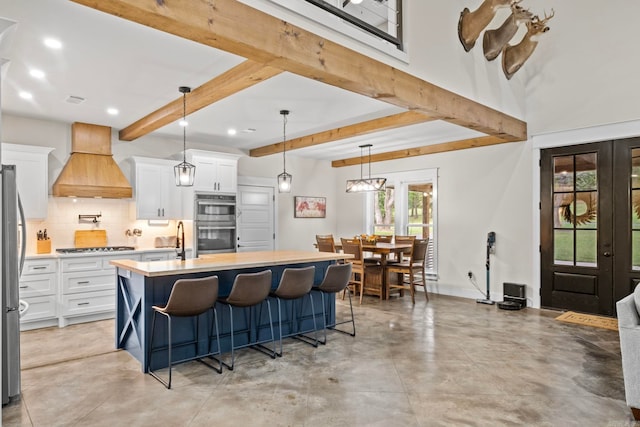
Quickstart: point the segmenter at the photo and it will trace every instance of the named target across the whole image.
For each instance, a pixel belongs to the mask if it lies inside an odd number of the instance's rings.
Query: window
[[[437,275],[437,169],[432,169],[425,170],[386,174],[382,174],[387,178],[386,191],[368,193],[367,202],[366,229],[369,234],[390,235],[414,235],[420,238],[429,238],[429,245],[427,257],[427,271],[430,276]]]

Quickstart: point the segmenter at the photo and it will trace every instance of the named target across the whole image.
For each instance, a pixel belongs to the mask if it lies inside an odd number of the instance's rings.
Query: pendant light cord
[[[283,114],[283,170],[286,174],[286,130],[287,118],[286,114]]]
[[[186,92],[184,92],[183,95],[183,162],[186,163]]]

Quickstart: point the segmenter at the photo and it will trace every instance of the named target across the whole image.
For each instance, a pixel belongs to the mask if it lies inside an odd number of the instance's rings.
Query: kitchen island
[[[141,363],[141,368],[145,373],[151,334],[152,305],[165,306],[175,281],[182,278],[198,278],[216,275],[219,279],[219,296],[228,296],[235,277],[239,273],[252,273],[270,269],[272,273],[272,289],[276,289],[285,268],[316,267],[314,284],[318,286],[324,277],[327,267],[339,260],[348,259],[351,255],[336,253],[297,251],[266,251],[262,252],[231,253],[204,255],[195,259],[145,262],[130,260],[114,260],[109,262],[116,267],[116,348],[125,349]],[[240,325],[250,326],[254,333],[236,335],[236,346],[264,340],[270,333],[269,317],[265,310],[257,311],[257,315],[246,317],[242,310],[234,310],[234,321],[237,330]],[[193,340],[194,333],[193,320],[176,318],[172,330],[174,345]],[[218,306],[218,319],[220,330],[220,344],[223,353],[230,350],[229,311]],[[321,312],[319,303],[325,304],[328,324],[335,320],[335,300],[331,298],[322,302],[319,293],[313,292],[316,316]],[[297,310],[302,319],[301,330],[306,331],[313,329],[310,304],[299,303]],[[190,345],[173,348],[173,359],[177,360],[195,356],[195,347]],[[158,325],[154,339],[154,348],[166,346],[166,324]],[[198,339],[199,355],[207,348],[207,328],[202,319]],[[166,351],[158,351],[154,353],[152,369],[157,369],[167,365]],[[294,334],[296,329],[284,323],[288,318],[283,317],[283,337]],[[271,310],[277,339],[277,310]],[[317,323],[320,329],[322,323],[320,314]]]

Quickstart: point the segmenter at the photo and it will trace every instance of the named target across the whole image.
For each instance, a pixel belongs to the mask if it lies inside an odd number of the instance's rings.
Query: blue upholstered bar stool
[[[352,271],[352,263],[345,263],[343,264],[333,264],[328,267],[324,278],[320,285],[312,289],[320,292],[322,296],[323,324],[324,340],[319,342],[326,345],[326,331],[328,327],[339,332],[355,336],[356,332],[351,295],[351,291],[348,286],[350,282]],[[326,311],[324,301],[325,295],[334,295],[345,290],[345,288],[349,296],[349,300],[351,319],[342,321],[336,321],[331,325],[327,325]],[[352,323],[352,332],[337,329],[335,326],[347,323]]]
[[[171,389],[172,373],[172,365],[192,360],[198,360],[218,372],[222,373],[222,362],[212,357],[220,352],[220,347],[217,316],[215,305],[218,295],[218,276],[215,276],[195,279],[179,279],[174,284],[167,303],[164,307],[153,306],[153,312],[149,350],[147,361],[147,372],[167,387],[167,389]],[[174,345],[172,341],[172,323],[173,317],[195,317],[194,340],[189,342]],[[199,324],[200,315],[210,310],[214,311],[210,328],[208,330],[208,345],[207,352],[203,354],[198,354]],[[168,382],[163,379],[151,369],[151,361],[153,352],[165,348],[168,352]],[[167,317],[167,347],[153,349],[153,341],[157,314]],[[183,345],[195,345],[195,356],[177,361],[172,361],[172,347]],[[216,341],[218,348],[216,352],[211,352],[211,334],[215,324]],[[219,362],[219,367],[217,368],[203,361],[203,357],[209,357]]]
[[[233,370],[235,361],[235,349],[246,347],[251,347],[275,358],[277,353],[272,319],[270,302],[268,296],[271,289],[272,273],[271,269],[256,273],[243,273],[236,275],[232,288],[228,297],[218,299],[218,302],[229,307],[231,350],[231,364],[223,363],[229,370]],[[259,319],[255,322],[256,328],[256,342],[251,342],[251,327],[250,314],[247,324],[247,329],[243,331],[234,331],[233,310],[234,307],[248,309],[250,313],[251,308],[261,304],[266,301],[267,304],[269,317],[269,325],[271,332],[271,341],[273,344],[273,350],[269,350],[261,345],[264,341],[259,341]],[[248,343],[244,345],[236,346],[234,336],[238,332],[244,332],[248,334]]]
[[[281,304],[282,300],[287,300],[291,302],[291,313],[289,320],[291,336],[296,336],[300,334],[291,332],[293,328],[293,320],[294,316],[295,300],[308,296],[310,301],[313,321],[315,338],[313,343],[303,339],[303,341],[313,345],[316,347],[318,342],[314,305],[312,296],[310,292],[314,282],[315,266],[300,268],[286,268],[283,273],[277,289],[269,294],[277,299],[279,327],[279,344],[280,350],[277,356],[282,356],[283,349],[282,340],[282,309]],[[301,328],[298,326],[297,331]]]

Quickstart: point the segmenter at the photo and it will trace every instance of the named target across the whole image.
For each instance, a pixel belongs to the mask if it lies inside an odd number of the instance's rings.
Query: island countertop
[[[110,261],[110,265],[148,277],[165,276],[213,271],[234,270],[240,269],[312,262],[349,259],[354,256],[348,254],[311,251],[303,251],[282,250],[278,251],[268,251],[214,254],[206,254],[194,259],[180,260],[154,261],[146,262],[123,259]]]

